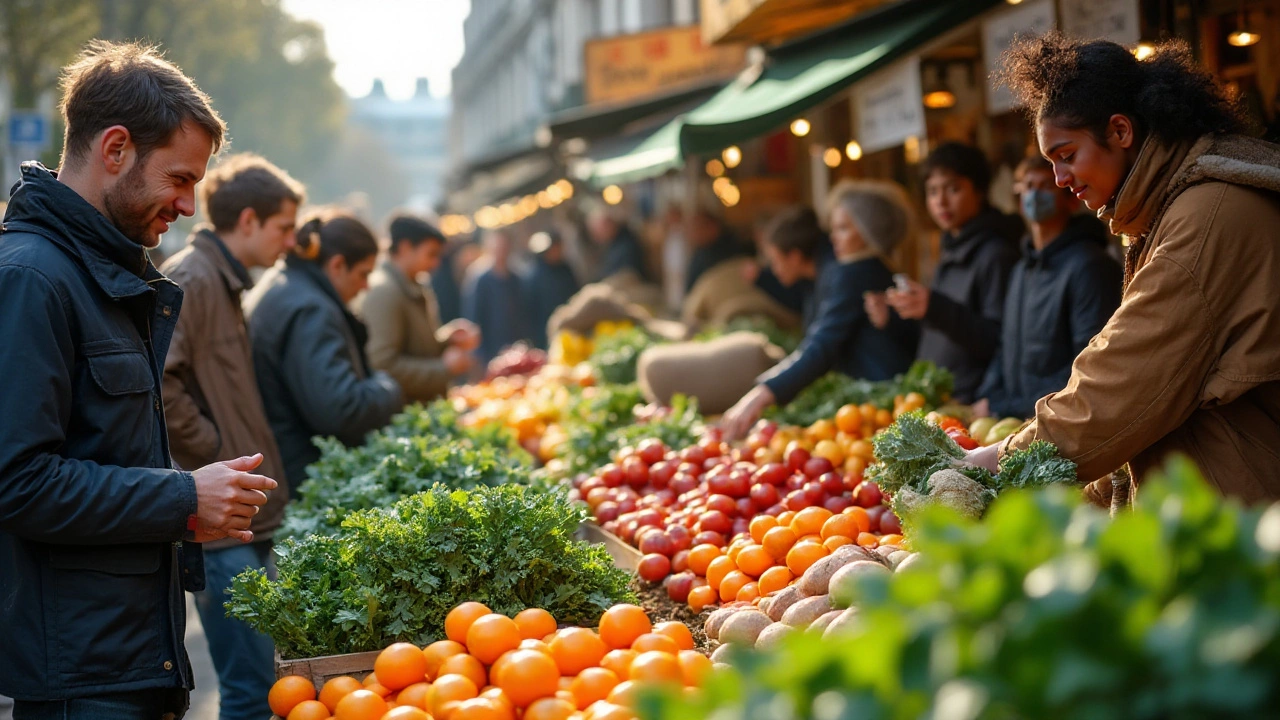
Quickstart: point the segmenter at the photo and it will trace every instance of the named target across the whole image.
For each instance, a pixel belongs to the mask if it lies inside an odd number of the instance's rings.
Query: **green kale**
[[[965,453],[943,430],[926,419],[922,410],[901,415],[894,424],[872,438],[877,463],[868,468],[867,477],[877,483],[883,491],[892,494],[904,487],[909,487],[922,494],[928,494],[928,479],[939,470],[954,469],[984,486],[991,487],[995,484],[989,472],[963,464]]]
[[[625,384],[637,382],[637,365],[640,354],[655,342],[643,328],[632,327],[596,339],[593,351],[587,362],[591,365],[602,382],[610,384]]]
[[[906,373],[896,376],[893,380],[875,382],[851,378],[839,373],[830,373],[814,382],[783,408],[771,408],[765,415],[782,424],[807,426],[818,420],[833,418],[840,407],[849,404],[859,405],[869,403],[881,409],[893,410],[895,396],[919,393],[924,397],[928,408],[939,407],[949,400],[953,385],[953,378],[950,372],[926,361],[917,361]]]
[[[1001,460],[996,480],[998,490],[1020,488],[1058,483],[1077,483],[1076,466],[1074,462],[1060,457],[1056,448],[1053,444],[1043,441],[1035,441],[1024,450],[1016,450],[1009,453]]]

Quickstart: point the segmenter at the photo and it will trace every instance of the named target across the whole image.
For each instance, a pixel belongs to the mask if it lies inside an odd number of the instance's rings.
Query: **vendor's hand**
[[[913,280],[906,280],[907,287],[906,291],[893,288],[888,290],[886,294],[887,303],[904,319],[918,320],[924,318],[928,309],[930,297],[930,290],[923,285]]]
[[[775,402],[775,397],[771,390],[765,385],[757,385],[724,414],[720,424],[725,433],[727,440],[732,441],[744,437],[759,418],[765,409]]]
[[[474,357],[470,352],[455,346],[451,346],[444,351],[442,355],[442,359],[450,375],[457,377],[467,374],[472,368],[474,364]]]
[[[276,481],[250,472],[261,464],[263,455],[257,455],[211,464],[192,472],[197,496],[197,540],[204,538],[209,540],[231,537],[247,542],[252,542],[253,534],[249,529],[252,519],[267,501],[265,492],[277,488]]]
[[[991,417],[990,402],[988,398],[983,398],[976,401],[971,407],[973,419]]]
[[[864,302],[864,308],[872,325],[878,329],[883,329],[888,325],[890,318],[886,294],[878,292],[867,292],[863,294]]]
[[[982,447],[969,451],[964,458],[965,463],[972,466],[983,468],[992,473],[996,473],[998,469],[999,455],[999,444]]]
[[[741,272],[742,279],[749,285],[754,285],[758,279],[761,272],[761,267],[755,260],[747,260],[742,263]]]
[[[448,323],[442,328],[448,344],[466,352],[472,352],[479,347],[481,339],[480,329],[472,322],[463,318],[459,318]]]

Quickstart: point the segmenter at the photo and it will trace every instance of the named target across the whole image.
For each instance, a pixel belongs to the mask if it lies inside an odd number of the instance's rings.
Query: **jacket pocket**
[[[50,552],[52,611],[49,652],[58,673],[68,686],[104,686],[136,679],[164,675],[164,637],[162,630],[169,622],[167,579],[163,562],[170,548],[162,544],[135,544],[95,547],[52,548]]]
[[[123,340],[105,340],[86,343],[81,347],[94,381],[102,391],[111,396],[118,396],[147,392],[153,389],[154,383],[150,364],[145,353],[133,344]]]

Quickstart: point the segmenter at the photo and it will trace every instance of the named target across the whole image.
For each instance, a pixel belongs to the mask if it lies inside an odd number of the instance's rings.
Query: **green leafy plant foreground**
[[[825,638],[798,634],[773,653],[739,655],[732,670],[714,675],[700,700],[679,696],[646,698],[642,715],[651,719],[861,718],[895,720],[950,718],[961,720],[1165,720],[1270,718],[1280,709],[1280,505],[1246,510],[1217,496],[1188,461],[1179,460],[1143,484],[1134,509],[1113,519],[1081,501],[1079,492],[1058,486],[1001,495],[981,523],[965,519],[942,507],[930,507],[919,516],[912,543],[921,551],[920,562],[901,573],[865,576],[858,586],[858,618],[848,634]]]
[[[598,378],[603,382],[609,384],[627,384],[636,382],[638,360],[641,353],[656,342],[643,328],[635,327],[617,330],[614,334],[597,337],[593,351],[587,362],[592,366]]]
[[[941,406],[949,400],[953,387],[953,378],[950,372],[927,361],[917,361],[907,372],[888,381],[872,381],[851,378],[839,373],[829,373],[811,384],[785,407],[773,408],[766,412],[766,416],[782,424],[807,426],[821,419],[832,419],[843,405],[870,403],[882,409],[893,409],[895,396],[916,392],[925,397],[927,407],[933,408]]]
[[[509,485],[466,492],[440,487],[402,499],[389,509],[364,510],[349,516],[335,535],[316,535],[278,545],[278,579],[271,582],[263,571],[249,570],[234,578],[227,613],[271,637],[283,658],[298,658],[376,650],[398,640],[422,645],[443,638],[443,621],[450,610],[464,601],[481,601],[496,612],[512,615],[528,607],[546,608],[559,622],[593,626],[603,611],[615,603],[634,600],[629,574],[615,566],[604,547],[574,540],[574,532],[587,515],[582,506],[570,503],[563,492]]]

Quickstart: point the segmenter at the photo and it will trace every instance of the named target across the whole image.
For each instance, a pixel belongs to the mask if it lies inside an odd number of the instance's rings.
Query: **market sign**
[[[926,137],[925,117],[922,96],[919,56],[913,56],[880,72],[855,86],[854,103],[857,130],[856,137],[864,152],[873,152],[901,144],[911,137]]]
[[[584,49],[585,69],[585,97],[587,103],[618,103],[673,92],[709,82],[733,78],[745,65],[746,47],[739,45],[708,46],[703,44],[701,28],[695,25],[587,41]]]
[[[983,53],[988,79],[986,101],[988,113],[995,116],[1020,107],[1011,91],[998,81],[1001,57],[1016,37],[1042,34],[1055,29],[1055,10],[1053,0],[1033,0],[1006,9],[985,22],[982,28]]]
[[[1101,39],[1128,46],[1138,43],[1141,38],[1139,22],[1139,0],[1062,0],[1060,7],[1063,32],[1067,35],[1088,40]]]

